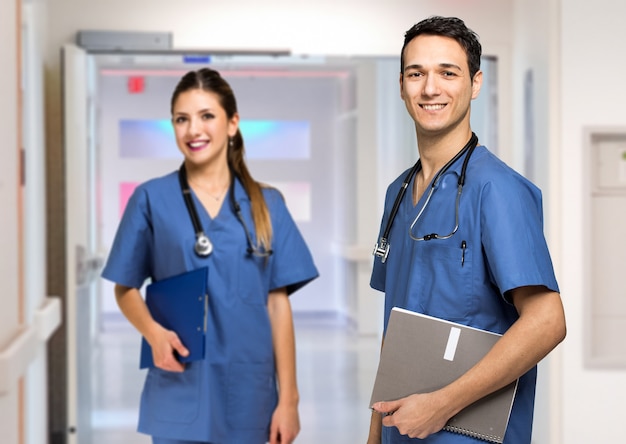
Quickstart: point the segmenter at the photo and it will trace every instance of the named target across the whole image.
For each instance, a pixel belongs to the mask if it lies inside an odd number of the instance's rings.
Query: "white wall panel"
[[[13,1],[2,1],[0,5],[0,60],[4,60],[5,66],[0,72],[0,132],[3,136],[1,151],[2,159],[0,163],[0,208],[4,208],[0,222],[0,282],[2,282],[2,310],[0,310],[0,354],[11,353],[12,347],[16,347],[19,343],[14,342],[18,337],[19,312],[20,308],[19,281],[19,257],[18,179],[18,137],[19,131],[18,108],[18,48],[16,44],[18,29],[17,3]],[[19,423],[20,417],[18,383],[12,378],[7,381],[8,391],[0,394],[0,427],[3,443],[16,444],[20,436]]]
[[[561,106],[562,212],[561,238],[562,248],[561,285],[568,321],[568,336],[563,345],[563,443],[616,442],[623,440],[622,428],[614,426],[623,422],[623,400],[626,395],[626,375],[624,371],[592,369],[584,366],[584,345],[588,331],[584,325],[587,307],[585,303],[590,276],[589,257],[590,251],[583,246],[593,234],[586,213],[592,209],[585,205],[584,197],[590,186],[589,156],[586,150],[585,127],[626,127],[626,115],[623,111],[623,105],[626,101],[626,88],[619,79],[610,74],[626,71],[626,60],[616,48],[616,43],[626,39],[626,29],[622,24],[626,11],[626,4],[609,0],[586,1],[580,0],[561,2],[562,33],[561,76]],[[580,424],[593,424],[593,427],[581,427]],[[605,66],[611,67],[606,75]]]

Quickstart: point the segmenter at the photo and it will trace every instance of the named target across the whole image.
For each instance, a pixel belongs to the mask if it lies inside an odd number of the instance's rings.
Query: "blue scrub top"
[[[272,414],[277,402],[273,344],[267,308],[268,293],[272,290],[285,287],[289,295],[318,276],[312,257],[279,192],[274,189],[264,189],[263,193],[270,213],[273,231],[272,256],[261,258],[248,254],[245,231],[226,197],[218,215],[212,219],[194,194],[193,198],[204,230],[212,241],[214,249],[210,256],[202,258],[194,254],[195,232],[180,189],[177,171],[161,178],[151,180],[139,186],[128,202],[102,275],[106,279],[128,287],[140,288],[148,278],[156,281],[205,266],[209,268],[208,277],[209,307],[206,338],[206,358],[202,361],[189,363],[183,373],[168,372],[153,368],[148,371],[142,395],[138,431],[163,438],[234,444],[266,443]],[[248,227],[253,229],[249,198],[240,182],[235,180],[234,193]],[[252,231],[253,243],[257,239]]]
[[[409,235],[409,228],[426,200],[428,189],[414,207],[411,193],[407,193],[400,206],[389,236],[390,250],[385,264],[375,258],[371,281],[372,288],[385,292],[385,309],[384,326],[386,330],[391,308],[395,306],[502,334],[518,319],[517,311],[507,298],[507,292],[521,286],[542,285],[553,291],[559,291],[543,230],[542,200],[540,190],[497,158],[482,145],[474,150],[468,164],[465,184],[460,198],[458,231],[448,240],[413,241]],[[465,156],[461,156],[442,176],[426,208],[411,233],[417,237],[432,233],[447,235],[455,227],[455,207],[458,180]],[[505,439],[506,444],[530,443],[536,378],[536,367],[521,377]],[[384,229],[406,172],[388,187],[380,235]],[[423,440],[428,443],[478,443],[483,441],[443,431]],[[396,428],[385,429],[383,443],[419,442],[400,435]],[[413,190],[413,180],[408,189]]]

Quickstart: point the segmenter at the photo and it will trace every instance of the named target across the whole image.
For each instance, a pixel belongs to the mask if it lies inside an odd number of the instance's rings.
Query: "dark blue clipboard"
[[[208,299],[207,283],[208,267],[204,267],[155,282],[146,287],[146,304],[154,320],[165,328],[176,332],[184,346],[190,351],[187,357],[176,356],[180,362],[185,363],[204,359],[205,353],[205,322]],[[140,369],[154,367],[151,348],[146,339],[142,338],[140,361]]]

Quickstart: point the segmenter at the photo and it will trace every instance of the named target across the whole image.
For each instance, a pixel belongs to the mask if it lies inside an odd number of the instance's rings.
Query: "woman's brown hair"
[[[251,202],[251,208],[257,241],[257,246],[266,251],[271,251],[272,235],[272,226],[268,208],[263,195],[261,185],[253,179],[245,163],[244,157],[245,153],[243,137],[238,129],[235,135],[230,138],[227,153],[227,160],[232,172],[242,183]],[[196,71],[190,71],[181,78],[173,93],[171,100],[171,107],[172,113],[179,94],[190,90],[199,89],[215,94],[230,120],[237,112],[237,102],[231,87],[221,76],[218,72],[209,68],[203,68]]]

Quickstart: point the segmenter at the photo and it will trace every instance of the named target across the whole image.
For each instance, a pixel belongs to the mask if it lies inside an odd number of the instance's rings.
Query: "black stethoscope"
[[[194,250],[197,255],[201,257],[208,257],[213,251],[213,244],[203,230],[193,199],[190,187],[188,183],[186,171],[183,163],[179,169],[178,173],[179,181],[184,200],[194,228],[196,236],[196,241],[194,246]],[[249,229],[242,215],[241,208],[237,201],[235,200],[234,191],[235,176],[231,169],[231,182],[229,187],[230,203],[234,210],[238,219],[242,225],[244,229],[248,246],[246,252],[261,257],[269,257],[273,252],[271,249],[267,250],[254,245]]]
[[[437,239],[447,239],[453,236],[459,228],[459,206],[460,198],[465,179],[467,166],[471,155],[477,145],[478,139],[474,132],[467,144],[447,163],[443,166],[433,179],[429,192],[425,201],[409,229],[409,236],[416,241],[425,241]],[[458,181],[458,188],[455,207],[455,225],[452,231],[446,235],[440,235],[436,233],[427,234],[421,237],[413,236],[413,229],[419,219],[427,206],[442,175],[465,153],[468,153],[463,163]],[[373,253],[374,257],[380,257],[383,264],[388,256],[390,247],[389,238],[391,228],[397,214],[401,202],[411,181],[421,169],[421,159],[418,160],[405,177],[395,200],[388,220],[383,233],[379,240],[376,244]]]

